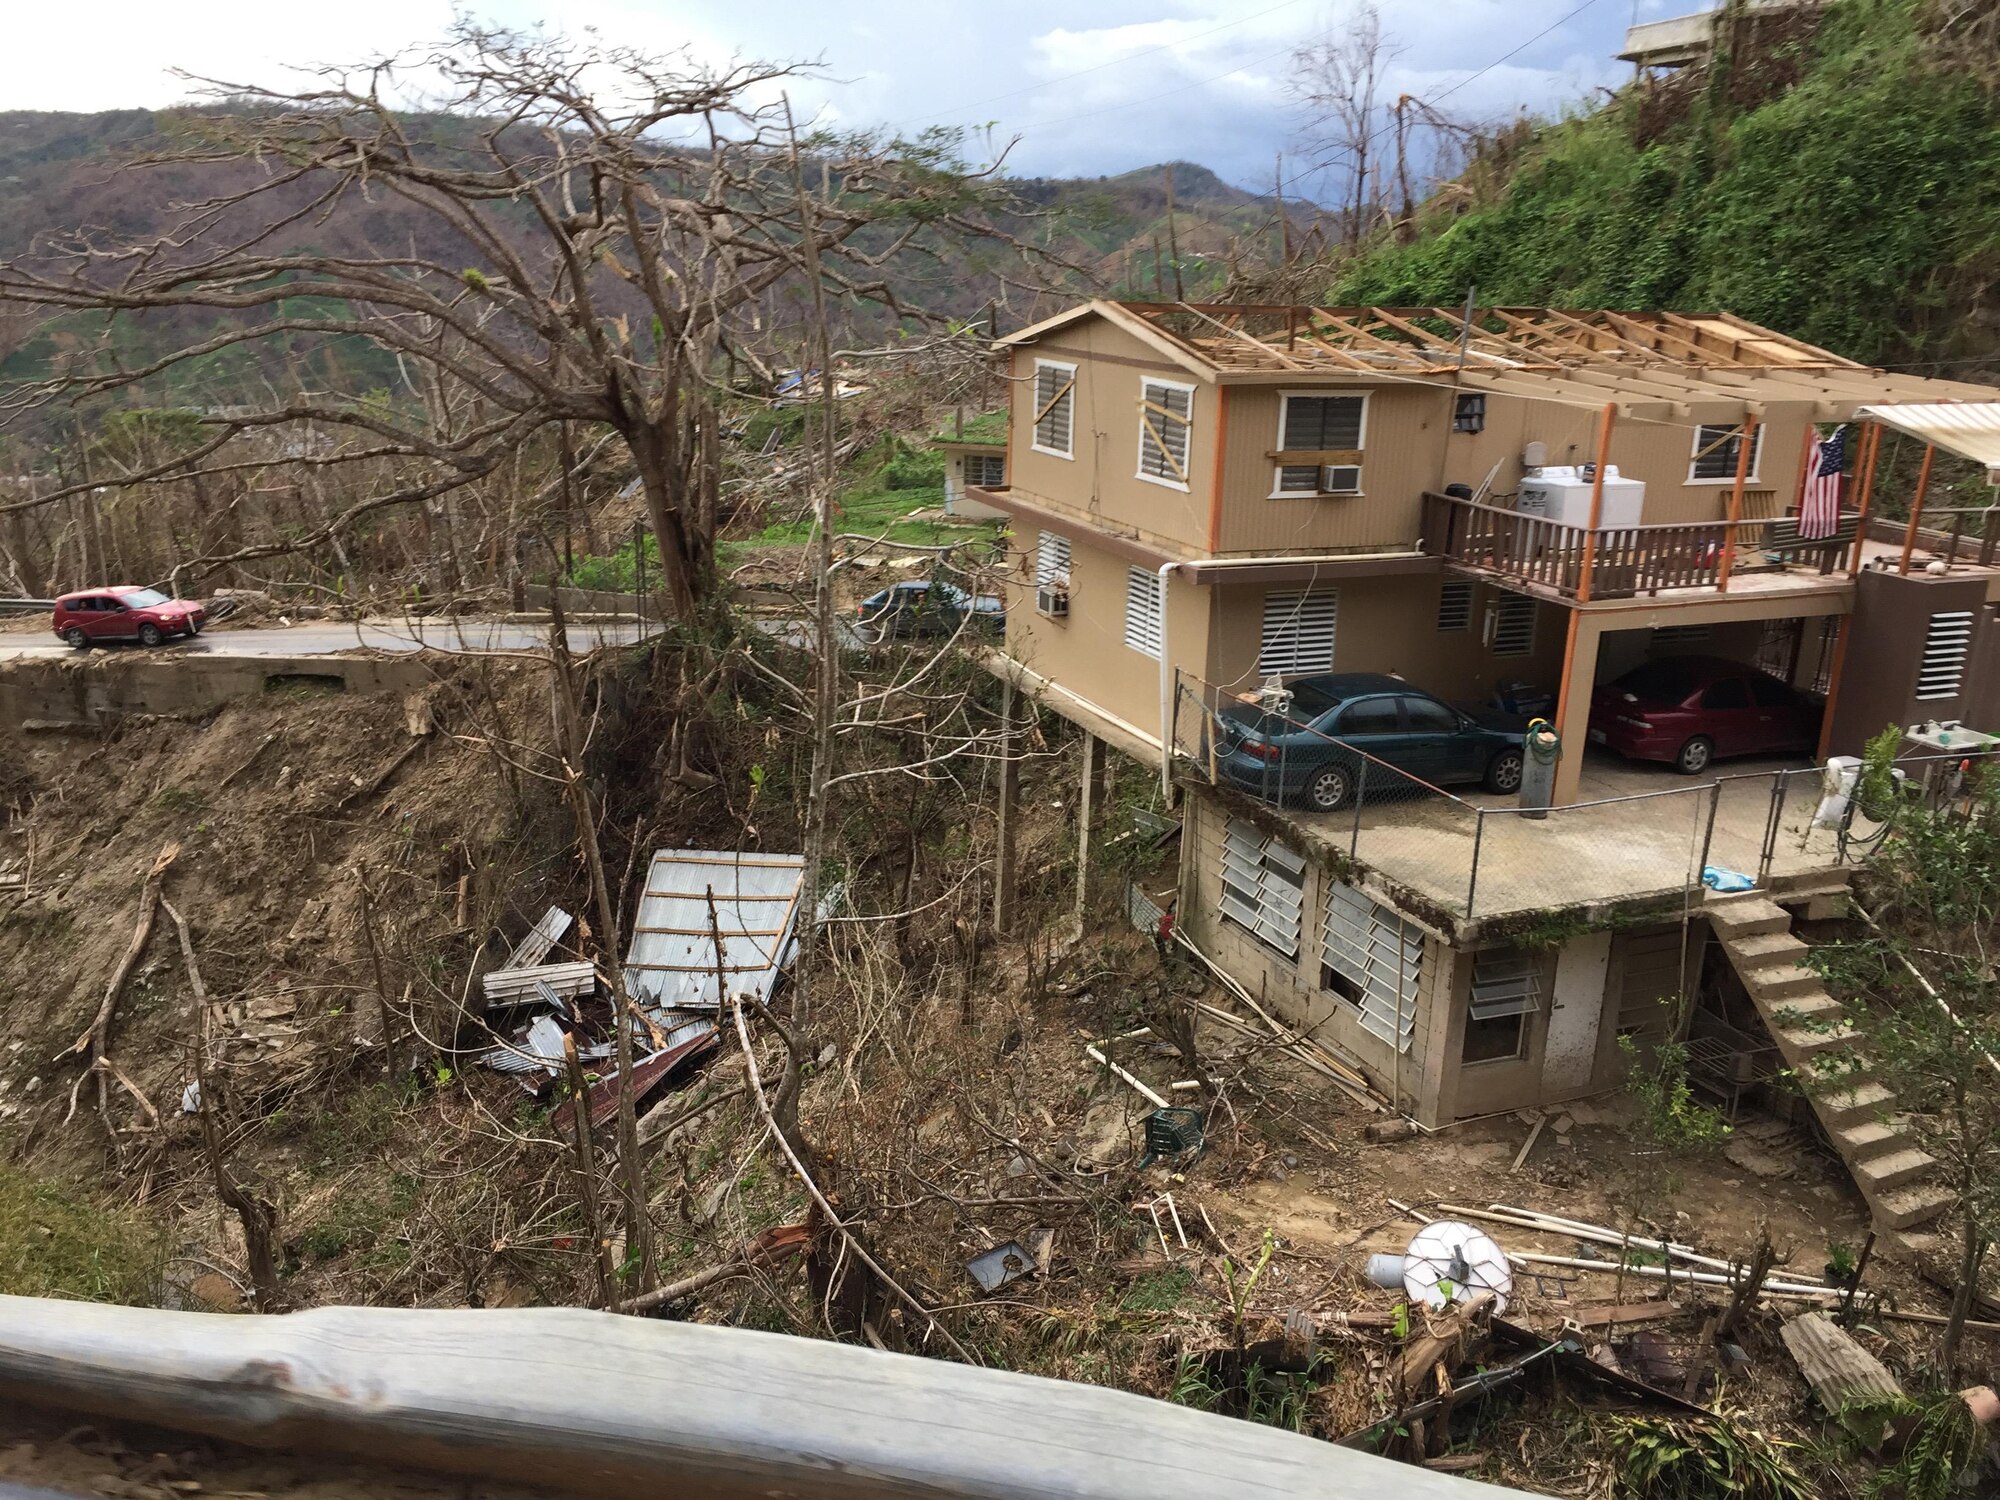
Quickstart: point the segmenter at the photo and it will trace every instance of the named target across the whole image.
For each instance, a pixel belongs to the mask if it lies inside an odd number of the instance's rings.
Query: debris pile
[[[559,947],[575,923],[571,914],[553,905],[482,984],[489,1024],[512,1038],[478,1057],[485,1067],[513,1076],[536,1099],[550,1097],[557,1079],[574,1068],[569,1096],[551,1114],[551,1125],[566,1132],[575,1128],[576,1095],[588,1098],[588,1125],[601,1129],[616,1113],[629,1086],[635,1108],[720,1047],[719,1015],[723,1002],[765,1005],[793,955],[803,857],[750,851],[656,850],[641,898],[621,978],[638,1027],[630,1081],[604,1065],[615,1055],[616,987],[590,961],[558,957]]]

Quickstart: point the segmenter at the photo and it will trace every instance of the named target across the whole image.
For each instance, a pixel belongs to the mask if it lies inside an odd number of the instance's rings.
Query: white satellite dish
[[[1496,1313],[1505,1311],[1512,1287],[1511,1266],[1499,1245],[1484,1232],[1460,1221],[1438,1221],[1424,1227],[1412,1240],[1403,1260],[1402,1284],[1408,1296],[1438,1310],[1470,1292],[1485,1290],[1494,1293]]]

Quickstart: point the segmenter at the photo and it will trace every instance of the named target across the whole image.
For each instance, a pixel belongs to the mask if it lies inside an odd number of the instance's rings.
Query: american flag
[[[1801,500],[1798,534],[1801,540],[1825,539],[1838,531],[1847,428],[1842,424],[1824,441],[1814,443],[1808,460]]]

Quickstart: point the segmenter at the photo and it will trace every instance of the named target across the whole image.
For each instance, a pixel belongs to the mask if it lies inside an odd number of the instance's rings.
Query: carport
[[[1710,654],[1761,666],[1806,691],[1814,690],[1831,668],[1838,619],[1851,609],[1852,582],[1842,575],[1778,592],[1744,592],[1665,604],[1644,600],[1615,600],[1572,605],[1556,718],[1566,749],[1556,779],[1554,800],[1559,806],[1581,800],[1586,767],[1595,767],[1600,758],[1621,766],[1619,758],[1588,750],[1588,720],[1593,689],[1641,662],[1668,654]]]

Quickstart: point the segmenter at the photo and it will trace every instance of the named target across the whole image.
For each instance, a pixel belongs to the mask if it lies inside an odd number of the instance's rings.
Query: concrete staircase
[[[1846,880],[1841,875],[1838,889],[1800,886],[1777,891],[1708,896],[1704,904],[1711,927],[1775,1043],[1848,1168],[1882,1232],[1907,1231],[1936,1219],[1948,1206],[1951,1196],[1934,1182],[1935,1159],[1922,1151],[1895,1117],[1893,1093],[1870,1077],[1865,1058],[1859,1070],[1847,1065],[1859,1033],[1843,1024],[1825,1026],[1841,1009],[1804,961],[1808,946],[1791,933],[1793,917],[1779,902],[1801,905],[1815,917],[1839,899]],[[1828,1058],[1838,1055],[1844,1065],[1829,1068]]]

